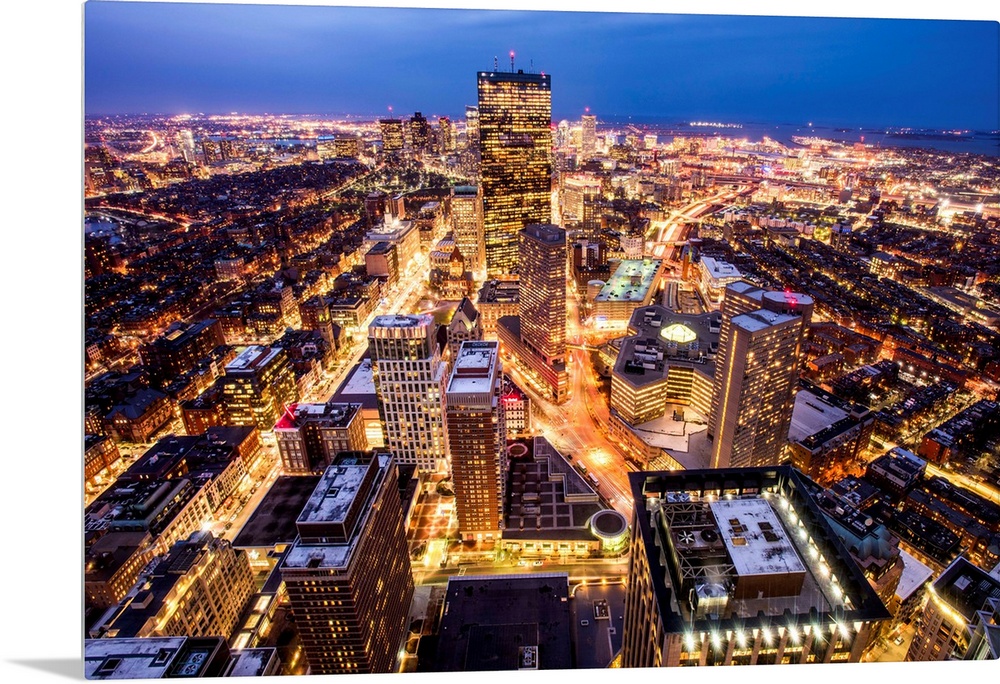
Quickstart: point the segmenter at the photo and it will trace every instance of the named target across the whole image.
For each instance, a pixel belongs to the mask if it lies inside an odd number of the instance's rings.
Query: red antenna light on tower
[[[585,113],[588,114],[589,114],[589,106],[587,107],[585,107]]]
[[[515,53],[512,49],[509,54],[510,58],[511,68],[511,72],[515,71],[514,70],[514,61]]]

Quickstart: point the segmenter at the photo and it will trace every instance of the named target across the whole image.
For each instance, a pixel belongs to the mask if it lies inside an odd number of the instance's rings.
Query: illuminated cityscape
[[[991,127],[909,128],[908,112],[863,126],[771,122],[696,109],[682,115],[605,114],[571,88],[594,75],[548,69],[546,53],[527,56],[485,47],[477,61],[438,61],[433,69],[465,83],[462,100],[430,87],[436,109],[369,108],[337,115],[277,109],[222,113],[110,113],[88,106],[83,127],[84,409],[84,666],[90,679],[803,664],[997,659],[1000,645],[1000,120]]]

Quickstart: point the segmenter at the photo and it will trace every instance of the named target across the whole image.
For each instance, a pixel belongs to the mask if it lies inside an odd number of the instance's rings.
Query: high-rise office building
[[[452,189],[451,206],[453,229],[456,243],[468,270],[478,273],[486,266],[482,189],[476,186],[457,186]]]
[[[465,341],[460,346],[447,387],[447,425],[460,534],[466,539],[498,539],[502,529],[506,473],[506,431],[503,404],[500,400],[502,376],[498,342],[490,341]]]
[[[600,227],[600,218],[598,212],[602,191],[602,182],[600,178],[592,174],[579,173],[564,177],[561,199],[562,213],[564,225],[580,225],[588,239],[594,237]]]
[[[447,154],[455,150],[455,145],[454,130],[450,118],[445,116],[440,118],[438,124],[438,147],[441,154]]]
[[[484,214],[486,263],[488,277],[501,277],[518,272],[518,232],[528,224],[537,223],[545,224],[551,222],[551,76],[544,74],[531,74],[495,71],[478,73],[478,106]]]
[[[592,158],[596,155],[596,145],[597,141],[596,130],[596,115],[586,114],[581,117],[581,155],[583,162]]]
[[[225,376],[220,379],[227,422],[233,425],[255,425],[262,430],[270,430],[283,412],[285,404],[295,401],[298,397],[298,390],[293,370],[287,352],[282,348],[253,345],[246,348],[231,362],[225,367]]]
[[[401,119],[390,118],[379,120],[382,143],[382,149],[384,153],[394,153],[401,152],[404,147],[404,140],[403,122]]]
[[[554,401],[561,403],[568,398],[568,375],[566,369],[566,275],[567,251],[565,230],[550,224],[531,224],[520,232],[520,259],[521,265],[519,315],[502,317],[497,321],[496,332],[505,352],[513,357],[529,383],[538,391],[551,396]]]
[[[774,465],[779,464],[788,435],[804,335],[811,319],[813,300],[805,295],[786,292],[765,291],[738,280],[727,287],[722,308],[723,313],[713,392],[712,412],[709,422],[709,435],[713,440],[711,467],[716,468]]]
[[[763,468],[630,473],[629,480],[634,503],[623,630],[622,667],[782,664],[858,662],[870,640],[871,630],[891,615],[809,495],[816,485],[790,466]]]
[[[521,292],[520,303],[521,333],[522,340],[531,348],[544,357],[547,363],[564,360],[566,353],[566,271],[567,257],[566,234],[562,228],[552,225],[533,224],[520,231]]]
[[[414,588],[398,485],[397,467],[391,454],[359,455],[342,454],[327,468],[296,521],[298,537],[279,565],[311,674],[386,673],[395,671],[397,658],[408,623],[408,614]]]
[[[472,106],[466,106],[465,113],[465,126],[467,147],[471,148],[478,149],[480,140],[479,131],[479,112],[478,107]]]
[[[975,566],[963,556],[958,556],[927,589],[928,597],[915,634],[906,655],[906,661],[938,661],[965,657],[977,627],[983,621],[978,613],[991,611],[991,602],[1000,601],[1000,580]],[[981,644],[977,643],[975,650],[981,649]]]
[[[409,129],[410,147],[415,152],[422,152],[427,151],[431,138],[430,134],[431,130],[428,120],[423,116],[421,112],[417,112],[409,119]]]
[[[425,472],[449,472],[447,440],[444,427],[444,398],[446,378],[446,365],[442,359],[436,337],[436,328],[431,314],[418,315],[388,315],[376,317],[369,327],[369,348],[373,364],[376,388],[387,448],[394,453],[399,465],[413,465]]]
[[[185,129],[177,132],[176,137],[177,143],[184,161],[190,163],[196,163],[196,159],[195,144],[192,131]]]

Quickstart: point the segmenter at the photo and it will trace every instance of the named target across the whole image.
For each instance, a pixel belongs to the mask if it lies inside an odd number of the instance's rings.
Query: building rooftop
[[[424,314],[403,315],[395,314],[385,315],[375,317],[370,325],[370,329],[379,328],[414,328],[420,326],[426,326],[430,325],[433,319],[430,315]]]
[[[933,578],[934,572],[931,568],[915,558],[904,550],[900,548],[900,556],[905,566],[895,593],[901,602],[910,598],[916,592]]]
[[[742,277],[741,273],[734,265],[722,260],[707,256],[702,256],[700,262],[705,270],[711,278],[716,279],[734,278],[738,279]]]
[[[297,524],[323,522],[344,523],[351,508],[359,496],[365,495],[362,488],[372,464],[344,462],[340,461],[338,465],[327,468],[297,519]]]
[[[478,294],[478,305],[494,303],[515,303],[519,301],[519,281],[516,280],[508,281],[491,280],[484,283]]]
[[[188,666],[184,668],[186,676],[203,675],[208,662],[207,658],[218,646],[222,639],[196,639],[181,636],[169,637],[98,639],[86,639],[84,652],[84,674],[87,679],[119,679],[123,680],[165,678],[174,667],[186,662]],[[214,648],[197,647],[203,642],[214,642]]]
[[[497,342],[489,341],[467,341],[462,344],[454,362],[454,366],[447,387],[447,393],[492,393],[496,379],[496,367],[499,357],[499,346]]]
[[[544,437],[536,437],[530,441],[514,443],[529,446],[527,458],[510,459],[510,473],[505,510],[504,539],[546,539],[591,540],[595,537],[586,525],[593,515],[605,509],[599,496],[578,471],[567,462]]]
[[[977,611],[982,610],[988,599],[1000,599],[1000,581],[971,563],[963,556],[959,556],[945,570],[932,585],[935,594],[963,616],[967,622],[971,621]]]
[[[247,648],[231,651],[232,658],[226,672],[225,677],[263,676],[269,666],[277,657],[276,647],[267,647],[263,648]]]
[[[742,328],[750,332],[757,332],[765,330],[770,327],[781,325],[796,320],[798,317],[787,314],[782,314],[762,309],[747,314],[743,314],[736,316],[732,319],[732,324]]]
[[[320,481],[320,475],[284,476],[277,478],[251,515],[240,530],[232,545],[237,548],[266,548],[294,542],[298,533],[295,520]]]
[[[370,358],[364,358],[355,367],[331,398],[331,402],[342,403],[359,403],[366,409],[378,408],[378,402],[374,379],[373,365]]]
[[[369,512],[373,497],[377,493],[382,478],[386,476],[392,458],[391,454],[376,454],[367,464],[362,457],[341,455],[327,468],[296,521],[300,537],[286,553],[282,566],[292,569],[317,568],[343,568],[348,565]],[[319,539],[328,540],[320,544]]]
[[[265,367],[281,352],[281,348],[252,345],[241,350],[235,359],[225,366],[225,371],[227,375],[256,372],[257,370]]]
[[[516,670],[521,668],[521,651],[527,647],[537,647],[537,669],[568,669],[573,667],[568,577],[566,573],[541,573],[528,575],[495,575],[479,577],[449,577],[445,600],[445,608],[439,631],[437,652],[431,669],[438,672]]]
[[[529,224],[524,228],[522,232],[537,240],[552,244],[566,243],[566,234],[565,230],[558,226],[550,224]]]
[[[788,433],[788,442],[800,442],[827,429],[845,422],[853,426],[856,422],[851,420],[851,411],[840,402],[829,396],[802,389],[795,395],[795,405],[792,411],[792,421]]]
[[[274,426],[274,430],[288,430],[300,428],[307,423],[317,424],[327,428],[336,428],[345,427],[350,423],[361,408],[361,404],[326,402],[328,403],[295,403],[288,405],[278,422]]]
[[[395,220],[390,217],[386,217],[385,223],[381,226],[375,228],[366,234],[365,239],[372,242],[389,241],[397,241],[403,239],[410,231],[414,230],[415,226],[414,222],[409,220]]]
[[[803,563],[770,502],[762,498],[712,501],[709,507],[723,531],[722,538],[736,571],[737,575],[763,575],[805,572]]]
[[[622,260],[617,268],[595,298],[595,302],[640,302],[644,300],[653,286],[656,275],[662,270],[663,261],[658,259],[645,259],[641,260]]]
[[[652,573],[654,593],[666,631],[746,629],[761,627],[887,619],[889,614],[810,493],[817,486],[790,465],[765,468],[720,469],[665,472],[637,472],[629,474],[638,528]]]

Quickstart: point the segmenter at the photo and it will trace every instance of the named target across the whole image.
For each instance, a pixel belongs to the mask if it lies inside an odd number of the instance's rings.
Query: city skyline
[[[839,61],[807,23],[791,23],[783,54],[831,53],[755,80],[720,62],[715,67],[759,94],[781,91],[793,134],[778,136],[746,114],[680,112],[670,126],[628,98],[559,110],[585,87],[612,97],[627,80],[603,77],[616,62],[594,50],[605,66],[581,76],[571,57],[597,35],[579,11],[551,34],[587,36],[558,53],[567,80],[515,44],[516,62],[498,49],[496,67],[458,60],[439,67],[440,82],[423,82],[404,67],[410,44],[472,43],[486,20],[456,30],[452,17],[473,11],[351,8],[383,36],[371,53],[340,40],[358,83],[284,59],[278,40],[296,40],[302,57],[331,34],[321,22],[270,21],[256,46],[266,65],[240,57],[237,25],[150,22],[96,38],[87,15],[101,0],[83,8],[88,47],[114,44],[118,63],[104,75],[138,74],[151,90],[226,98],[236,91],[320,97],[352,90],[377,96],[393,91],[367,69],[415,87],[389,111],[309,115],[282,108],[265,115],[94,115],[83,101],[83,233],[75,258],[85,285],[82,333],[84,465],[84,510],[85,673],[116,678],[148,659],[173,675],[205,648],[216,649],[202,675],[432,670],[517,668],[604,668],[617,652],[627,665],[731,664],[997,657],[986,631],[1000,620],[998,593],[955,604],[963,586],[991,571],[1000,590],[1000,453],[993,429],[1000,421],[1000,197],[1000,131],[945,141],[947,131],[840,129],[819,117],[790,118],[812,87],[829,101],[852,88],[843,111],[954,111],[958,115],[997,110],[988,72],[976,104],[958,80],[938,90],[915,80],[905,50],[891,41],[839,60],[840,72],[812,67]],[[475,76],[507,68],[551,77],[550,222],[565,235],[565,251],[499,283],[476,266],[471,247],[486,258],[479,121],[468,111]],[[161,617],[174,606],[157,572],[185,572],[180,586],[205,572],[184,561],[199,533],[232,551],[256,576],[252,594],[235,597],[223,622],[172,627]],[[757,409],[747,402],[714,403],[713,372],[733,358],[747,358],[745,378],[727,370],[725,384],[773,394],[760,438],[782,451],[758,460],[758,471],[721,471],[714,452],[735,452],[710,425],[730,412],[738,425]],[[639,62],[656,65],[662,78],[645,80],[647,100],[734,106],[703,86],[704,98],[659,84],[719,80],[687,50],[680,75],[644,56],[651,37],[627,17],[607,29],[629,34]],[[769,310],[728,314],[720,291],[730,277],[761,288],[777,301],[816,304],[816,317],[794,323],[796,342],[771,340]],[[514,654],[489,645],[497,633],[521,643],[534,619],[490,607],[514,585],[512,596],[564,597],[546,619],[567,629],[538,633]],[[445,409],[440,459],[412,458],[412,439],[390,439],[392,426],[413,429]],[[663,574],[680,605],[665,634],[635,612]],[[105,608],[129,603],[159,616],[149,642],[135,644]],[[390,350],[368,324],[426,317],[429,333]],[[524,357],[549,337],[559,337],[561,375],[541,377]],[[426,361],[478,391],[469,407],[421,375]],[[478,504],[497,502],[497,538],[461,520],[470,492]],[[222,56],[211,79],[170,77],[153,63],[201,64],[211,51]],[[684,37],[706,47],[702,31],[740,28],[725,21],[784,22],[788,17],[696,17],[706,21]],[[226,588],[198,582],[175,623],[222,597]],[[481,358],[458,359],[460,345],[495,347],[485,393]],[[674,566],[640,539],[642,520],[656,525]],[[655,638],[649,663],[627,652],[637,633]],[[766,541],[806,563],[774,569]],[[374,651],[354,650],[370,617],[379,637]],[[553,326],[529,329],[539,299],[557,319]],[[727,314],[754,338],[727,344]],[[874,608],[850,624],[842,609],[860,601]],[[760,633],[744,621],[767,596]],[[463,467],[501,493],[458,481]],[[280,644],[290,616],[302,648]],[[524,146],[509,118],[500,140]],[[864,31],[846,31],[837,38],[856,47]],[[186,32],[205,45],[163,42]],[[767,670],[726,674],[801,677]],[[492,439],[506,433],[507,449],[494,453]],[[556,12],[501,12],[516,19]],[[377,125],[388,116],[399,122],[398,132]],[[152,52],[127,49],[137,35]],[[760,64],[774,64],[759,37]],[[155,525],[134,513],[155,507]],[[16,665],[45,669],[23,655]],[[566,654],[545,650],[557,638]],[[397,356],[421,365],[388,365]]]
[[[85,8],[85,110],[88,114],[143,113],[242,113],[347,114],[370,118],[419,111],[431,116],[458,116],[477,99],[471,70],[510,69],[509,52],[515,52],[515,68],[553,75],[553,119],[576,118],[588,108],[601,117],[724,118],[750,121],[995,130],[998,126],[998,43],[994,22],[915,20],[416,9],[88,2]],[[194,26],[210,29],[207,41]]]

